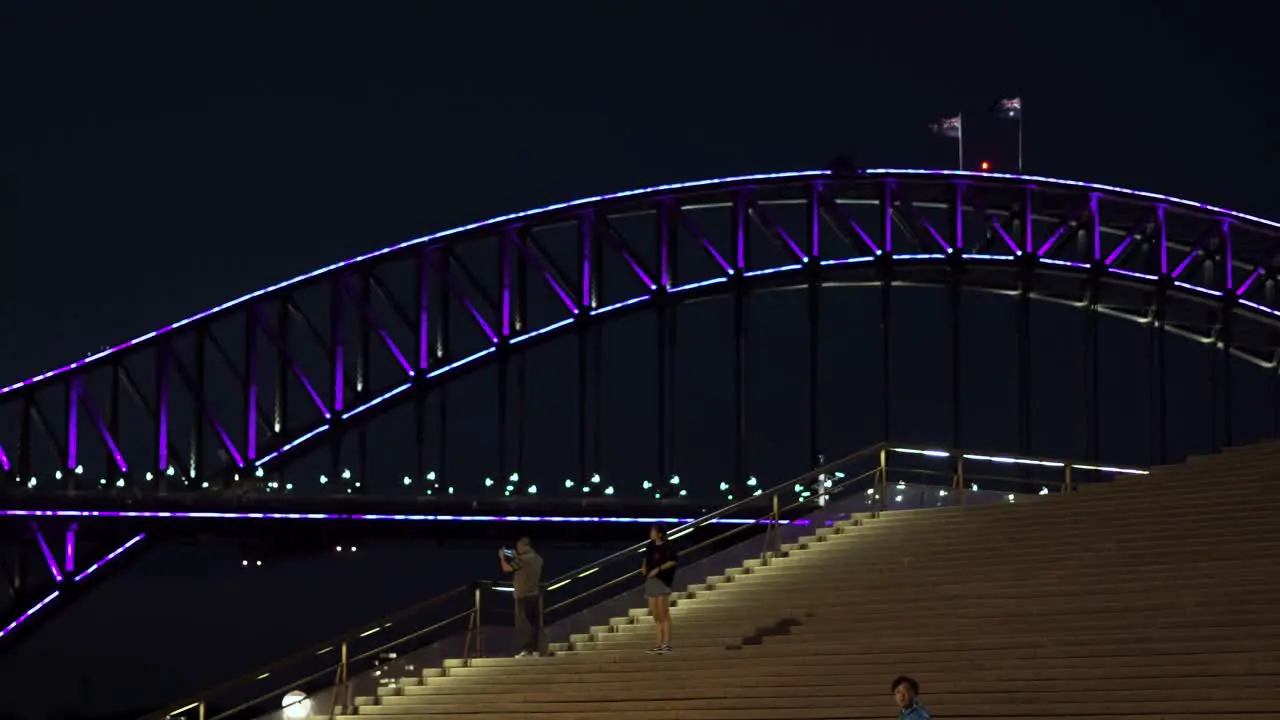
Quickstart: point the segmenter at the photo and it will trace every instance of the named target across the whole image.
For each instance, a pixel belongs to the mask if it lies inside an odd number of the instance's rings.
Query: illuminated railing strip
[[[992,464],[1034,466],[1102,472],[1107,473],[1138,475],[1146,475],[1150,472],[1146,469],[1114,466],[1099,466],[1066,462],[1057,460],[1039,459],[967,453],[954,454],[947,450],[903,447],[889,447],[890,452],[940,458],[960,457],[967,461],[982,462]]]

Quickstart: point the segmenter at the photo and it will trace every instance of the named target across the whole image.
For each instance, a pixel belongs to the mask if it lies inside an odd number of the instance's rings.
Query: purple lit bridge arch
[[[152,496],[200,497],[272,490],[292,461],[327,449],[333,488],[345,491],[343,444],[355,437],[357,478],[365,477],[366,441],[361,428],[386,409],[439,394],[439,419],[432,424],[419,409],[417,481],[428,475],[427,454],[440,468],[447,464],[445,396],[450,382],[487,365],[499,365],[497,475],[503,483],[521,466],[523,435],[510,432],[507,412],[524,401],[524,351],[564,336],[578,336],[577,480],[585,482],[597,465],[600,404],[592,402],[602,323],[639,311],[658,313],[658,440],[653,471],[659,479],[672,475],[675,308],[686,303],[727,295],[733,302],[735,439],[733,483],[746,480],[746,317],[753,292],[791,290],[808,292],[810,458],[818,457],[818,292],[827,285],[878,286],[885,380],[876,411],[889,437],[889,342],[893,288],[924,285],[951,288],[951,444],[960,448],[960,290],[1006,294],[1016,301],[1019,445],[1026,452],[1030,433],[1029,303],[1033,299],[1075,306],[1084,312],[1083,341],[1097,358],[1099,316],[1129,318],[1150,332],[1154,463],[1167,460],[1166,335],[1182,335],[1204,344],[1220,361],[1214,443],[1233,442],[1232,367],[1244,361],[1276,375],[1280,364],[1280,223],[1173,197],[1109,186],[1041,177],[955,171],[876,169],[853,173],[787,172],[678,183],[577,200],[495,218],[401,243],[270,286],[58,369],[0,388],[0,471],[6,499],[66,508],[69,497],[122,503]],[[1095,367],[1088,387],[1092,454],[1097,454],[1098,374]],[[45,536],[33,529],[43,555],[51,556]],[[428,425],[436,426],[435,448],[427,448]]]

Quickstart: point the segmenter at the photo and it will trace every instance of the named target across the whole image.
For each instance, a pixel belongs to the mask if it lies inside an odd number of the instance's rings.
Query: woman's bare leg
[[[671,644],[671,622],[669,602],[670,595],[664,595],[656,599],[659,612],[659,645],[668,646]]]
[[[662,608],[660,602],[663,598],[653,597],[649,597],[647,601],[650,614],[653,619],[657,636],[657,645],[661,646],[663,642]]]

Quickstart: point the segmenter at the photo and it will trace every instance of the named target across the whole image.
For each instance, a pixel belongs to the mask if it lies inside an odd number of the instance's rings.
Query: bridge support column
[[[821,268],[821,244],[820,239],[821,223],[820,206],[821,184],[815,183],[810,186],[806,207],[806,227],[808,238],[808,260],[807,313],[809,346],[808,369],[808,428],[809,434],[808,463],[816,468],[822,466],[820,417],[821,413],[820,388],[821,324],[820,312]],[[825,495],[825,486],[818,491]],[[825,481],[819,478],[819,484]]]
[[[599,403],[599,360],[598,333],[589,324],[591,310],[599,308],[601,274],[598,260],[603,259],[603,242],[592,215],[586,213],[578,222],[578,249],[581,304],[577,333],[578,419],[578,483],[588,482],[591,475],[599,470],[599,433],[601,417]],[[593,394],[596,400],[594,416],[592,412]]]
[[[891,184],[885,181],[882,185],[879,212],[881,221],[880,244],[882,251],[878,259],[878,271],[881,289],[880,308],[882,390],[881,397],[881,442],[890,442],[892,438],[891,425],[891,408],[892,354],[891,350],[892,290],[893,275],[892,258],[893,228],[893,197]]]
[[[1083,380],[1085,391],[1085,417],[1086,457],[1093,463],[1099,462],[1100,454],[1100,381],[1099,314],[1097,308],[1098,303],[1099,279],[1096,271],[1089,279],[1082,311]]]
[[[891,270],[887,265],[883,271],[886,275],[881,283],[881,315],[880,319],[882,355],[881,362],[882,376],[881,383],[882,387],[881,400],[881,433],[885,442],[889,442],[892,436],[891,429],[891,381],[892,377],[891,366],[891,315],[892,283],[888,276]]]
[[[747,207],[742,195],[735,195],[733,203],[732,232],[735,242],[735,265],[733,307],[734,362],[734,457],[731,484],[735,499],[744,497],[748,472],[748,334],[748,291],[744,276],[750,267]]]
[[[951,441],[951,449],[956,452],[964,448],[961,418],[962,388],[962,365],[961,322],[962,292],[961,263],[960,258],[954,257],[952,263],[949,293],[950,339]]]
[[[188,476],[198,488],[200,481],[206,480],[205,443],[205,432],[207,408],[202,392],[196,396],[192,404],[191,429]],[[206,378],[208,331],[203,325],[196,332],[194,355],[194,382],[197,387],[204,387]]]
[[[450,338],[450,311],[451,299],[448,286],[451,261],[448,247],[442,247],[437,249],[424,249],[420,259],[423,264],[420,268],[421,277],[426,277],[429,270],[434,267],[434,282],[429,284],[427,292],[420,290],[419,331],[425,337],[428,347],[427,366],[440,367],[453,359]],[[434,456],[438,481],[447,486],[451,481],[448,460],[449,435],[448,430],[449,388],[448,383],[428,383],[429,392],[437,394],[435,433],[436,446]]]
[[[357,373],[356,394],[358,399],[356,403],[362,403],[367,399],[372,397],[370,361],[371,362],[373,331],[371,310],[373,297],[371,276],[367,273],[363,272],[358,275],[357,302],[359,312],[358,319]],[[368,459],[368,425],[362,422],[356,430],[356,485],[358,493],[365,493],[370,481]]]
[[[1150,464],[1154,465],[1165,464],[1167,456],[1167,427],[1166,331],[1165,327],[1166,309],[1166,293],[1163,285],[1155,294],[1152,320],[1149,326],[1149,358],[1148,374],[1150,379],[1152,424],[1151,431],[1152,448]]]
[[[1280,438],[1280,351],[1277,351],[1273,362],[1272,375],[1272,436],[1276,438]],[[1276,339],[1280,342],[1280,337]]]
[[[676,280],[678,254],[673,244],[678,232],[678,219],[669,204],[663,203],[658,210],[657,245],[659,294],[657,298],[658,314],[657,330],[658,386],[658,433],[657,483],[663,483],[674,474],[675,437],[674,426],[676,416],[674,388],[675,369],[676,321],[675,309],[667,293]]]
[[[1224,302],[1220,312],[1221,339],[1219,345],[1221,350],[1222,376],[1222,399],[1221,410],[1223,417],[1223,430],[1222,445],[1227,448],[1235,443],[1234,432],[1233,411],[1234,407],[1233,396],[1234,392],[1233,383],[1233,366],[1231,354],[1233,345],[1234,314],[1229,300]]]
[[[957,454],[965,447],[962,430],[962,335],[961,316],[963,281],[964,225],[964,185],[955,184],[953,200],[949,209],[953,249],[950,258],[949,295],[948,301],[950,334],[951,446],[953,453],[954,473],[958,487],[963,488],[963,457]]]
[[[1030,295],[1032,279],[1030,259],[1023,261],[1019,283],[1016,313],[1016,350],[1018,446],[1020,454],[1032,455],[1031,442],[1032,429],[1031,402],[1032,389],[1031,378],[1031,318]]]
[[[1222,341],[1222,327],[1218,324],[1217,331],[1209,333],[1214,341],[1205,344],[1209,363],[1207,378],[1209,389],[1209,405],[1208,420],[1209,452],[1216,452],[1220,446],[1219,414],[1221,407],[1219,373],[1219,364],[1221,355],[1219,348]],[[1210,328],[1216,323],[1220,323],[1222,318],[1220,310],[1211,310],[1206,312],[1206,322]]]

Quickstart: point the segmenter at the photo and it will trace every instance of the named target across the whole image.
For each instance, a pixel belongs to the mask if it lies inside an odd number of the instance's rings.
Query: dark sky
[[[979,118],[998,97],[1021,95],[1025,104],[1028,171],[1163,192],[1271,217],[1280,216],[1271,170],[1280,152],[1280,107],[1269,19],[1261,4],[1180,2],[767,2],[756,0],[684,2],[428,3],[70,3],[16,0],[0,5],[0,258],[0,317],[8,340],[0,357],[0,380],[13,381],[322,264],[450,226],[550,202],[669,181],[821,166],[835,153],[853,149],[866,166],[951,166],[954,148],[929,136],[928,123],[961,110]],[[383,558],[317,570],[304,563],[252,582],[237,580],[221,547],[193,551],[185,566],[152,558],[53,625],[7,664],[4,681],[56,683],[91,675],[95,703],[153,702],[293,648],[316,626],[340,628],[476,573],[462,560],[430,557],[430,570],[403,567],[406,548],[386,548]],[[322,614],[322,592],[340,578],[369,583],[339,611]],[[975,131],[969,157],[1003,157],[990,129]],[[62,703],[60,695],[29,702],[34,717]],[[135,683],[116,680],[135,659],[146,669]],[[414,587],[384,581],[390,572],[421,578]],[[164,642],[180,631],[191,639],[176,650]],[[85,647],[110,648],[118,663]],[[255,643],[269,626],[281,634]],[[220,604],[202,601],[216,588]]]

